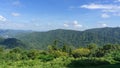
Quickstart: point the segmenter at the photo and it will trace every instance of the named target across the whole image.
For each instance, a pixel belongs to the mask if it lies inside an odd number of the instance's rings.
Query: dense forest
[[[120,44],[120,28],[118,27],[113,28],[111,27],[107,27],[103,28],[98,28],[90,29],[82,31],[68,30],[60,29],[48,31],[41,32],[35,31],[29,31],[13,30],[0,30],[0,36],[4,39],[5,37],[5,41],[4,42],[2,41],[3,42],[0,41],[2,46],[4,43],[6,47],[7,46],[6,44],[8,39],[12,38],[12,41],[8,41],[9,45],[8,47],[10,47],[10,42],[14,41],[16,42],[17,44],[19,39],[19,43],[23,42],[21,43],[24,44],[22,43],[26,44],[21,46],[21,47],[31,49],[31,48],[38,49],[46,49],[48,45],[52,45],[54,40],[58,40],[58,46],[62,47],[61,46],[64,44],[71,46],[77,47],[86,46],[89,44],[94,43],[98,45],[99,46],[101,46],[109,43],[112,44]],[[11,47],[13,47],[13,46],[11,43]],[[14,47],[17,46],[19,45],[15,45]],[[18,41],[16,41],[14,40],[16,40]]]
[[[120,28],[110,28],[106,27],[108,28],[99,28],[91,29],[83,31],[66,30],[60,29],[44,32],[26,31],[4,31],[0,31],[0,67],[3,68],[119,68],[120,66]],[[7,35],[9,37],[4,37]]]
[[[83,31],[79,31],[69,30],[60,29],[44,32],[35,32],[29,33],[22,35],[17,36],[16,38],[19,39],[27,44],[33,48],[37,48],[41,49],[45,48],[55,40],[59,40],[59,43],[58,43],[60,47],[63,43],[64,44],[71,45],[76,47],[85,46],[88,44],[93,43],[94,43],[100,46],[106,44],[110,43],[113,44],[120,44],[120,28],[118,27],[114,28],[108,27],[104,28],[99,28],[91,29]]]
[[[29,50],[24,49],[17,47],[11,49],[7,49],[3,47],[0,47],[0,67],[3,68],[119,68],[120,66],[120,45],[114,44],[107,44],[100,47],[98,45],[94,44],[90,44],[85,47],[81,47],[77,48],[71,47],[67,45],[63,45],[62,47],[57,47],[57,43],[55,40],[53,45],[49,45],[46,50],[31,49]]]

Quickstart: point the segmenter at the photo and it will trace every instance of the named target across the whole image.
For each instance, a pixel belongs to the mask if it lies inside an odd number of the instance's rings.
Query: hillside
[[[67,45],[76,47],[85,46],[91,43],[94,43],[101,46],[102,45],[109,43],[114,44],[120,44],[120,28],[118,27],[114,28],[108,27],[104,28],[98,28],[90,29],[83,31],[68,30],[60,29],[54,30],[43,32],[28,31],[16,30],[0,30],[0,36],[3,38],[0,38],[0,45],[3,45],[8,48],[21,47],[33,48],[42,49],[46,49],[48,45],[53,45],[55,40],[57,41],[57,44],[60,48],[63,45]]]
[[[76,47],[83,46],[84,46],[91,43],[95,43],[99,45],[103,45],[108,43],[115,44],[117,43],[120,44],[120,29],[119,27],[113,28],[107,27],[105,28],[96,28],[83,31],[81,31],[67,30],[61,29],[53,30],[45,32],[35,32],[27,34],[19,35],[15,38],[17,38],[21,40],[25,43],[29,45],[30,47],[34,48],[38,48],[42,49],[47,47],[48,45],[52,45],[55,40],[59,41],[58,42],[59,47],[60,46],[64,44],[68,45],[72,45]]]
[[[9,38],[3,39],[5,38],[0,38],[0,47],[4,47],[9,49],[18,47],[22,48],[26,48],[26,49],[30,47],[28,46],[20,40],[15,38]]]

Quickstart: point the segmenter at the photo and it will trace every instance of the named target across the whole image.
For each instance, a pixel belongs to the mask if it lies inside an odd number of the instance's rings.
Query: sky
[[[84,30],[94,28],[111,27],[119,27],[120,25],[120,0],[0,0],[0,29],[6,29],[23,30],[29,30],[40,31],[44,31],[58,29],[63,29],[80,30]]]

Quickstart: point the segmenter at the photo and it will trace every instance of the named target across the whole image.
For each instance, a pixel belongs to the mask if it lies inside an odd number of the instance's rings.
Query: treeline
[[[37,68],[35,67],[40,68],[44,68],[42,67],[49,68],[53,68],[70,67],[82,67],[93,66],[92,68],[94,68],[94,66],[109,65],[112,64],[119,64],[120,62],[120,45],[116,44],[107,44],[100,47],[95,44],[90,44],[84,47],[75,48],[71,46],[65,45],[60,46],[62,47],[58,47],[56,41],[55,41],[53,45],[49,45],[47,49],[46,50],[42,50],[32,49],[28,50],[22,49],[18,47],[11,49],[5,49],[4,47],[0,47],[0,67],[7,67],[5,68],[12,67],[19,67],[28,68],[30,67]]]

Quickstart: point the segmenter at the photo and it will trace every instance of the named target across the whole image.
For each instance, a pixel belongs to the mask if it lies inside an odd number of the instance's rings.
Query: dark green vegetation
[[[44,32],[40,32],[20,31],[21,32],[14,31],[16,32],[8,31],[0,31],[0,67],[3,68],[62,68],[66,67],[71,68],[120,68],[120,28],[110,28],[106,27],[108,28],[102,28],[92,29],[84,31],[63,30],[61,29]],[[6,36],[7,34],[7,38]]]
[[[27,45],[20,40],[19,40],[15,38],[9,38],[3,39],[5,38],[0,38],[0,45],[1,47],[10,48],[20,47],[21,48],[26,48],[27,50]]]

